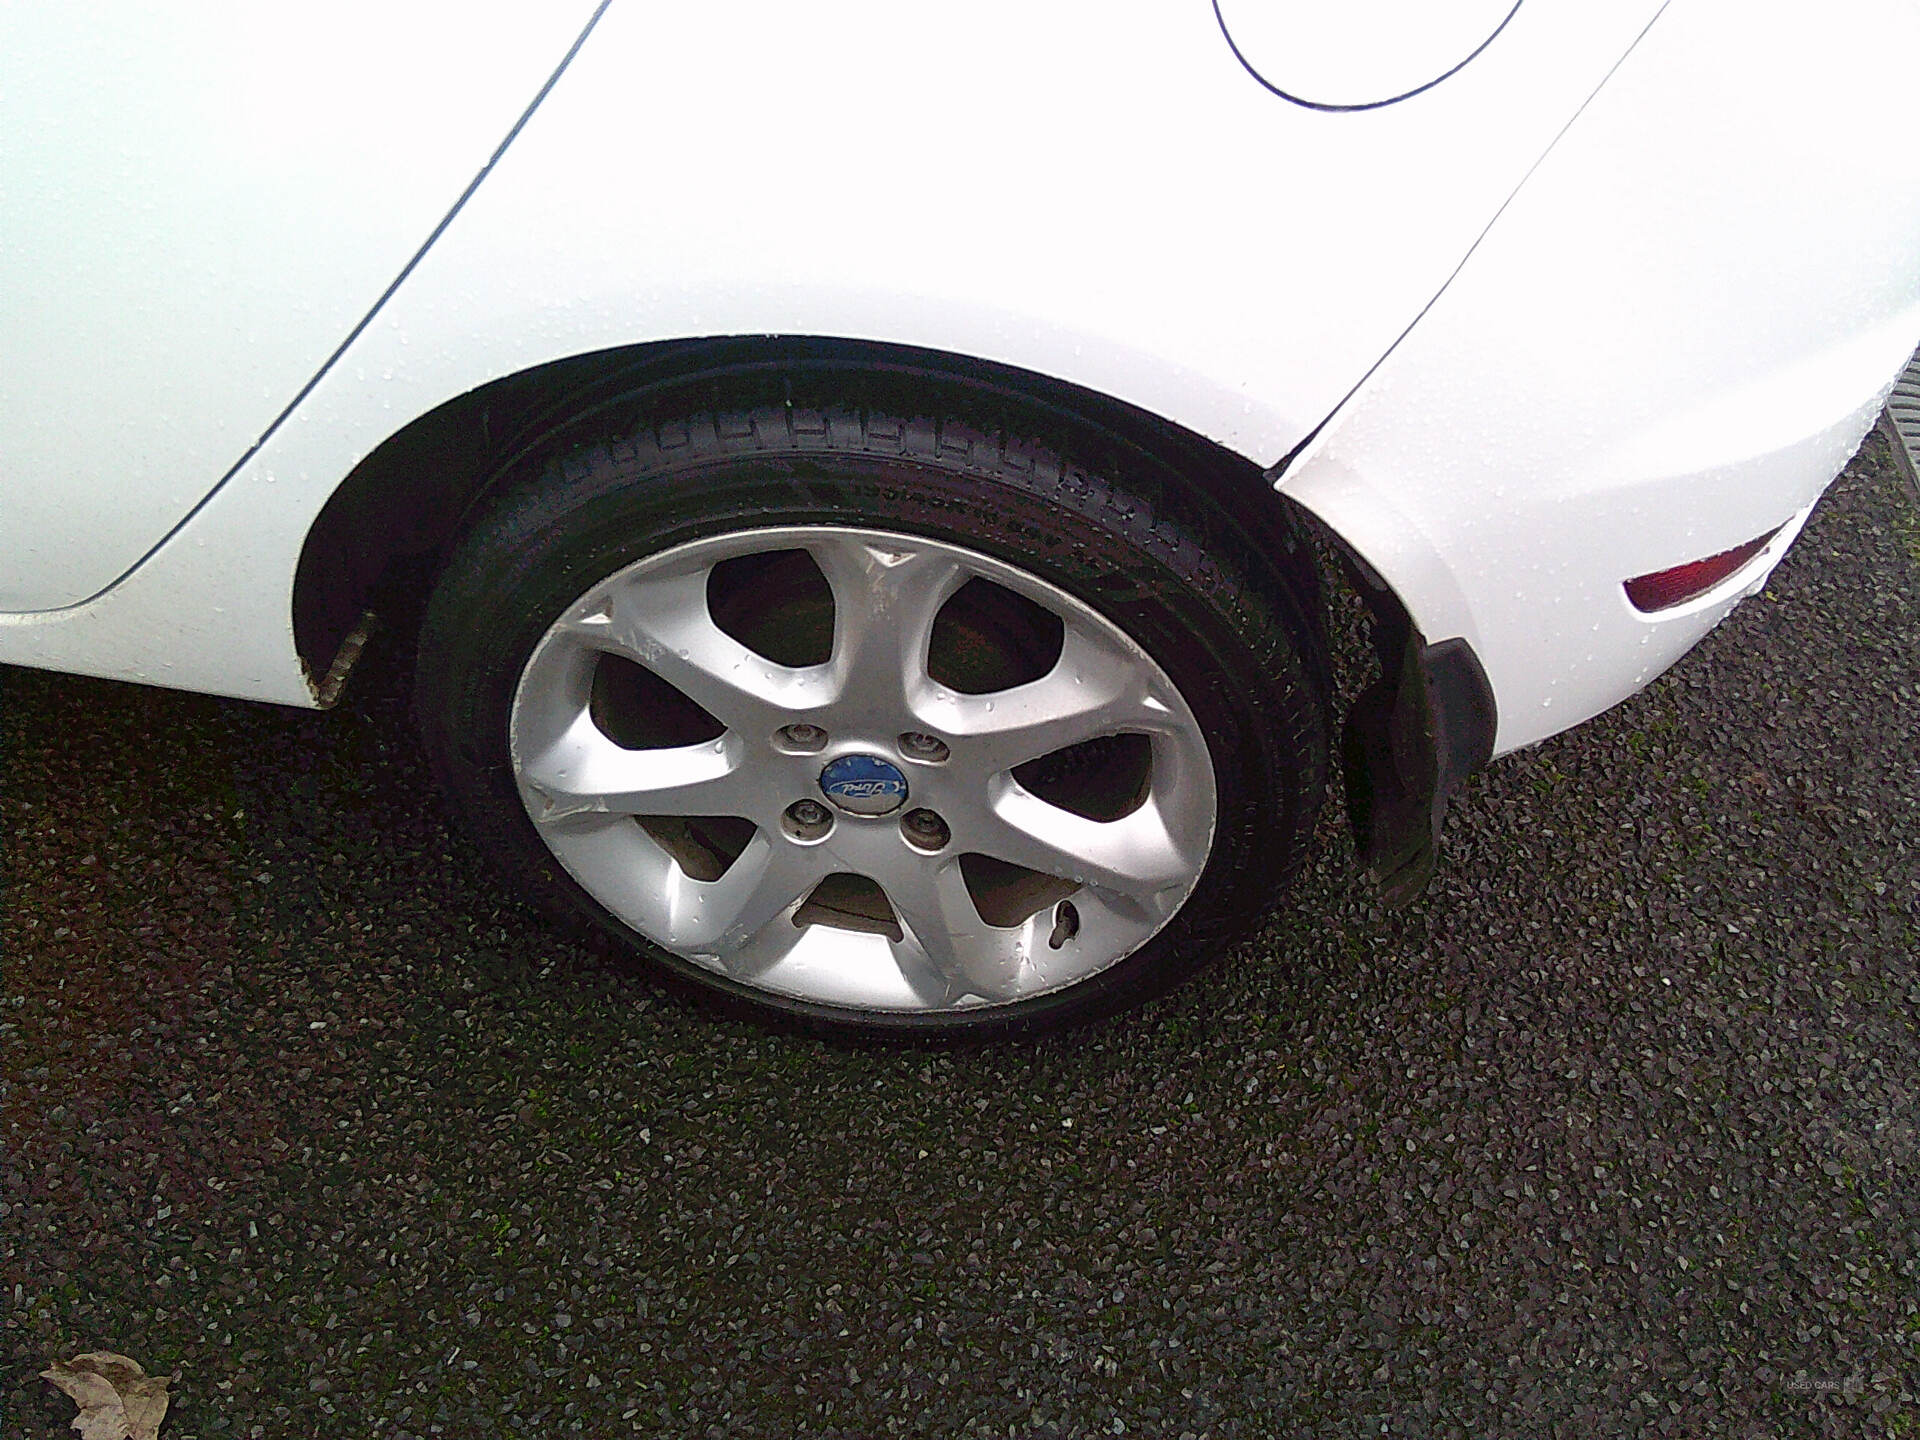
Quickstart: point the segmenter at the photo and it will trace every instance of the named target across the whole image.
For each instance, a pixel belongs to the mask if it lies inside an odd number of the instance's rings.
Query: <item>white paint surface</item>
[[[332,442],[246,472],[280,491],[235,491],[257,539],[306,522],[358,457],[415,414],[498,375],[586,350],[696,334],[787,332],[901,341],[1011,362],[1122,396],[1262,458],[1276,459],[1326,413],[1438,288],[1528,167],[1628,43],[1649,1],[1538,26],[1473,81],[1393,114],[1319,115],[1278,101],[1243,72],[1204,8],[1004,3],[951,12],[885,3],[672,5],[619,0],[503,164],[314,399]],[[325,15],[232,6],[154,11],[141,23],[174,50],[148,74],[148,43],[122,37],[63,71],[14,57],[96,40],[67,10],[19,11],[8,65],[39,79],[9,93],[13,111],[88,115],[80,134],[45,130],[5,165],[40,186],[11,287],[0,454],[0,610],[68,607],[116,579],[244,453],[407,259],[561,54],[580,13],[503,7],[494,26],[450,23],[445,10],[398,6],[389,24],[364,2]],[[135,86],[95,112],[80,103],[80,76],[98,71]],[[45,219],[61,184],[72,193],[72,222]],[[262,566],[292,571],[285,535]]]
[[[0,611],[47,609],[87,599],[134,564],[244,455],[378,299],[493,153],[579,33],[592,9],[586,0],[445,7],[349,0],[300,7],[221,0],[126,4],[0,4]]]
[[[1669,9],[1518,197],[1428,315],[1284,475],[1281,486],[1354,542],[1406,603],[1431,641],[1465,636],[1484,664],[1500,706],[1499,750],[1538,741],[1602,711],[1654,678],[1709,631],[1785,548],[1783,540],[1708,597],[1654,617],[1631,609],[1624,580],[1725,551],[1785,524],[1811,504],[1855,450],[1920,336],[1920,153],[1903,139],[1909,86],[1920,51],[1920,14],[1900,0],[1863,0],[1810,21],[1783,7],[1692,0]]]

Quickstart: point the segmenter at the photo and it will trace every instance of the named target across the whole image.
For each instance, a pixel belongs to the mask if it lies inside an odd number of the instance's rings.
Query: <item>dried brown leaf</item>
[[[88,1352],[65,1362],[56,1362],[41,1376],[66,1393],[80,1408],[71,1424],[84,1440],[155,1440],[169,1404],[167,1389],[172,1376],[148,1376],[138,1362],[112,1352]]]

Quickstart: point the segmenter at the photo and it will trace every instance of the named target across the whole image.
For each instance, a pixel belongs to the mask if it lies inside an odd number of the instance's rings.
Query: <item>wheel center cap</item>
[[[819,786],[828,799],[841,810],[856,815],[876,816],[891,813],[905,802],[908,792],[907,778],[899,768],[877,756],[852,754],[838,757],[820,771]]]

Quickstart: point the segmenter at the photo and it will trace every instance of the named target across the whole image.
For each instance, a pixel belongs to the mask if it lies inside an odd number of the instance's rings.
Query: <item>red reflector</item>
[[[1650,613],[1677,606],[1706,592],[1736,572],[1760,552],[1778,532],[1778,528],[1760,537],[1722,553],[1625,581],[1625,590],[1632,604],[1640,611]]]

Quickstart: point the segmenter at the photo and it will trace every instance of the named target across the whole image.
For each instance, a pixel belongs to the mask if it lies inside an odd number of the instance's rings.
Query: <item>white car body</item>
[[[1872,421],[1920,331],[1920,151],[1900,138],[1920,45],[1920,11],[1895,0],[1850,0],[1819,12],[1698,0],[1461,6],[1458,31],[1417,25],[1380,0],[1365,32],[1320,22],[1304,4],[1225,5],[1245,58],[1205,4],[786,5],[571,2],[538,7],[9,7],[0,14],[0,314],[0,660],[295,705],[317,704],[316,678],[295,645],[296,576],[315,518],[359,463],[416,418],[488,382],[589,352],[707,336],[812,336],[919,348],[1034,373],[1137,407],[1245,457],[1384,578],[1428,641],[1464,639],[1492,683],[1500,752],[1538,740],[1622,700],[1693,645],[1765,576]],[[1725,582],[1678,608],[1641,614],[1621,583],[1771,533],[1772,543]],[[1261,56],[1298,57],[1289,100],[1256,70]]]

